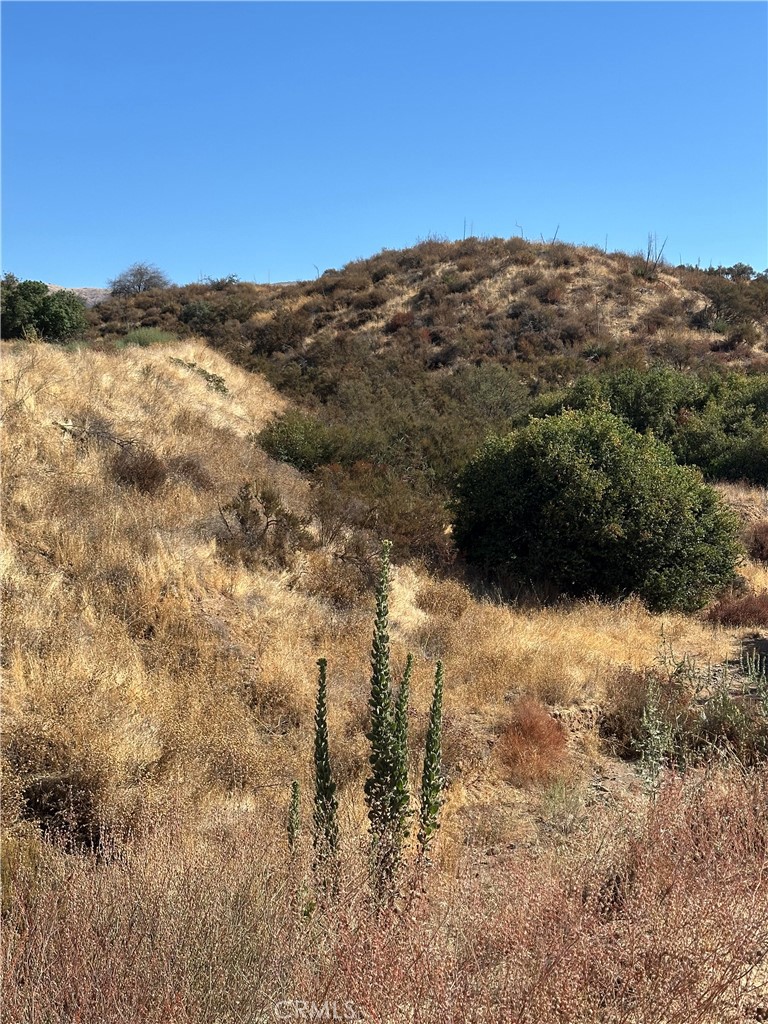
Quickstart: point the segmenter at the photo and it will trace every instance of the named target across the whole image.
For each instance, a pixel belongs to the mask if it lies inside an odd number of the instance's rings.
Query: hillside
[[[376,543],[332,533],[317,512],[309,484],[293,469],[270,460],[253,441],[254,432],[285,407],[266,383],[231,365],[198,341],[153,349],[69,354],[36,344],[6,355],[5,550],[7,667],[5,733],[22,791],[92,764],[93,777],[82,780],[110,814],[128,814],[133,801],[171,783],[225,794],[274,777],[286,780],[306,770],[316,657],[328,654],[337,691],[338,762],[350,782],[365,768],[357,722],[363,713]],[[464,789],[474,772],[494,786],[497,806],[520,799],[489,752],[503,723],[505,702],[523,694],[557,707],[602,702],[612,676],[652,664],[660,649],[662,621],[667,642],[702,662],[723,660],[736,648],[737,636],[685,615],[652,616],[636,601],[620,606],[586,603],[559,608],[507,607],[476,599],[460,581],[432,576],[416,564],[397,567],[393,597],[393,644],[399,663],[408,649],[417,653],[416,707],[424,713],[432,661],[443,656],[452,668],[447,700],[448,741],[457,763],[457,808],[482,798]],[[287,516],[284,536],[270,535],[259,544],[246,533],[232,508],[244,481],[275,490]],[[756,566],[750,570],[756,583],[766,574]]]
[[[399,556],[419,556],[441,566],[452,556],[445,540],[446,505],[459,472],[489,433],[504,434],[552,403],[568,404],[570,394],[592,393],[585,382],[668,369],[668,376],[631,385],[647,392],[629,405],[656,403],[678,457],[702,469],[712,479],[768,481],[768,279],[740,265],[711,272],[667,266],[650,250],[642,257],[559,244],[537,244],[514,238],[454,242],[426,241],[408,250],[388,251],[293,286],[256,286],[228,279],[109,300],[92,312],[91,344],[108,349],[133,338],[144,345],[158,330],[174,337],[198,333],[237,364],[263,374],[293,405],[293,412],[262,442],[271,455],[302,469],[355,526],[371,522],[394,541]],[[704,381],[695,396],[684,381]],[[630,424],[643,432],[647,421]]]
[[[765,783],[728,773],[689,792],[670,787],[652,812],[634,759],[649,683],[666,679],[680,699],[701,700],[701,681],[723,678],[746,685],[726,664],[755,633],[755,624],[725,628],[705,615],[651,614],[638,602],[503,603],[473,591],[459,571],[437,574],[398,558],[390,601],[394,667],[415,654],[410,732],[415,744],[423,742],[435,658],[446,662],[444,765],[447,787],[433,874],[406,924],[371,916],[364,895],[366,725],[376,537],[328,516],[311,478],[269,458],[256,442],[262,428],[287,411],[285,400],[262,378],[237,367],[200,340],[109,352],[34,344],[4,346],[4,874],[11,934],[6,987],[14,1020],[167,1020],[171,1005],[179,1020],[261,1019],[278,995],[298,999],[343,969],[347,995],[376,1019],[399,1020],[394,998],[444,1019],[456,980],[512,1013],[524,993],[540,1019],[592,1020],[620,946],[627,965],[643,962],[645,984],[611,995],[617,1014],[634,1004],[649,1021],[665,998],[680,999],[679,1020],[739,1021],[761,1003],[763,978],[744,959],[764,946],[764,917],[753,913],[765,819],[755,815]],[[339,786],[349,877],[344,899],[326,918],[310,914],[311,843],[292,866],[285,854],[284,821],[291,779],[300,780],[308,832],[315,662],[321,654],[329,659],[331,752]],[[439,951],[426,974],[383,984],[399,961],[436,941]],[[733,485],[723,489],[748,523],[767,517],[763,490]],[[641,880],[621,912],[598,909],[623,866]],[[743,567],[752,587],[766,589],[768,569],[755,561]],[[463,941],[493,950],[482,962],[462,960]],[[32,979],[45,1008],[32,1016],[23,978]],[[534,964],[555,956],[562,975],[541,975]],[[678,837],[659,858],[657,832]],[[562,1017],[553,1017],[565,987],[572,993]],[[596,973],[585,981],[582,941]],[[67,901],[61,904],[57,879],[67,876]],[[299,891],[306,911],[297,915],[291,893]]]
[[[706,271],[688,267],[673,268],[663,261],[650,242],[647,254],[633,256],[560,243],[531,243],[520,238],[483,240],[471,238],[461,242],[426,240],[407,250],[389,250],[324,273],[314,281],[279,286],[251,285],[229,278],[106,302],[99,308],[95,328],[105,340],[129,327],[150,326],[201,334],[215,345],[230,349],[237,360],[268,358],[281,363],[339,336],[350,334],[375,353],[418,361],[426,369],[458,368],[467,363],[491,361],[517,366],[528,379],[561,380],[597,365],[636,365],[659,359],[680,366],[719,365],[759,368],[767,363],[768,279],[743,266]]]

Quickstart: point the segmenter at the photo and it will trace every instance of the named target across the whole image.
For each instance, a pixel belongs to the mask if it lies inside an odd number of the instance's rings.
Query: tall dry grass
[[[67,823],[86,837],[99,823],[129,825],[179,785],[192,801],[255,800],[260,786],[307,778],[315,661],[319,654],[329,657],[333,751],[342,788],[356,790],[366,770],[365,724],[372,596],[331,544],[291,553],[287,561],[235,558],[223,510],[244,481],[261,480],[277,488],[284,506],[310,524],[310,495],[299,473],[270,461],[249,439],[284,403],[261,379],[236,368],[199,342],[115,352],[67,351],[44,345],[3,346],[3,544],[5,817]],[[617,672],[651,665],[663,641],[704,661],[724,659],[733,649],[734,631],[687,616],[650,614],[636,601],[526,608],[476,600],[460,582],[431,578],[414,565],[395,570],[392,603],[393,657],[401,666],[409,649],[416,653],[411,734],[418,738],[425,731],[434,659],[447,661],[446,740],[454,783],[455,840],[461,844],[462,806],[489,796],[463,788],[469,767],[503,792],[507,775],[488,754],[507,718],[508,702],[527,696],[550,705],[601,701]],[[226,391],[210,386],[211,377],[222,379]]]
[[[668,778],[656,803],[630,819],[606,812],[557,853],[519,851],[483,865],[465,856],[454,874],[434,873],[406,880],[401,901],[391,911],[375,911],[365,883],[365,860],[353,842],[344,850],[344,885],[337,901],[318,903],[304,850],[291,862],[269,816],[209,814],[196,822],[172,814],[102,857],[74,857],[52,847],[19,850],[13,887],[7,898],[3,969],[6,1019],[23,1024],[187,1022],[249,1022],[298,1017],[296,1005],[335,1003],[340,1020],[350,1007],[356,1019],[378,1022],[560,1022],[564,1024],[729,1024],[759,1019],[768,999],[767,791],[765,774],[745,778],[732,771],[688,781]]]

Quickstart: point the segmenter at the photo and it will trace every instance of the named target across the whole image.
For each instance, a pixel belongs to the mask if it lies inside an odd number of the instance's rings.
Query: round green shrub
[[[264,451],[275,460],[289,463],[299,470],[310,472],[318,467],[333,462],[337,456],[337,447],[332,431],[317,419],[297,411],[290,411],[265,428],[258,436],[258,441]]]
[[[462,473],[453,504],[455,542],[467,559],[493,574],[546,584],[561,593],[617,598],[635,592],[653,609],[695,610],[732,579],[740,555],[737,520],[695,469],[678,466],[670,449],[652,435],[641,435],[606,410],[571,411],[537,420],[505,437],[490,438]]]

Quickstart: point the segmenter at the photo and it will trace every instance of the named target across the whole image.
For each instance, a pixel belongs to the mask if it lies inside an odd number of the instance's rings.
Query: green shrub
[[[258,442],[266,453],[276,460],[288,463],[301,471],[311,471],[322,465],[331,464],[337,457],[337,448],[333,431],[313,417],[297,411],[290,411],[262,431],[258,436]]]
[[[223,377],[205,369],[193,361],[188,361],[175,357],[171,357],[171,362],[184,367],[194,372],[199,376],[203,378],[210,389],[220,394],[225,395],[229,393],[226,383]]]
[[[532,416],[557,413],[566,408],[575,409],[607,408],[639,433],[651,432],[670,446],[679,462],[697,466],[709,479],[746,479],[760,484],[768,479],[768,374],[714,373],[700,376],[660,366],[644,371],[625,369],[612,373],[583,375],[567,390],[545,396],[534,402]]]
[[[539,420],[502,438],[490,438],[461,475],[453,506],[455,542],[468,559],[491,572],[546,584],[563,593],[614,598],[636,592],[654,609],[677,608],[689,611],[700,607],[732,579],[739,552],[736,520],[713,490],[704,485],[698,471],[678,466],[670,449],[651,435],[641,436],[606,410],[569,412]]]
[[[47,341],[64,342],[82,335],[88,324],[85,305],[82,299],[72,291],[62,290],[48,295],[43,299],[38,315],[36,327]]]
[[[183,305],[179,314],[179,320],[192,330],[202,334],[208,332],[220,322],[221,318],[219,314],[210,303],[203,300],[194,300]]]
[[[121,340],[124,346],[133,345],[140,347],[148,347],[155,344],[169,344],[177,341],[178,337],[173,333],[153,327],[139,327],[126,334]]]
[[[41,305],[48,293],[47,285],[42,282],[29,280],[19,281],[13,274],[6,274],[2,282],[2,291],[0,295],[3,338],[22,338],[28,329],[36,327],[37,315]]]
[[[47,341],[64,342],[83,334],[88,324],[84,301],[72,291],[63,290],[50,292],[46,284],[36,281],[20,281],[10,274],[2,279],[2,337],[9,338],[39,336]]]
[[[743,768],[760,764],[768,751],[768,681],[764,665],[757,659],[743,658],[737,671],[727,664],[717,669],[699,667],[689,655],[677,660],[671,650],[662,653],[660,669],[654,669],[647,677],[648,684],[632,747],[627,753],[641,758],[643,773],[652,788],[656,788],[662,768],[670,766],[682,771],[690,767],[733,757]]]

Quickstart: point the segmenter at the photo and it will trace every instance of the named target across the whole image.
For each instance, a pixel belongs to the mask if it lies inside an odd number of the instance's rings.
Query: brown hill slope
[[[679,366],[698,365],[763,366],[767,360],[768,281],[763,275],[752,279],[737,267],[711,273],[689,268],[672,268],[647,256],[632,256],[558,243],[532,243],[519,239],[471,239],[453,243],[429,240],[403,251],[388,251],[325,273],[315,281],[273,287],[236,283],[229,279],[125,299],[112,299],[98,307],[94,328],[104,339],[139,324],[204,335],[213,344],[227,348],[237,361],[282,361],[306,357],[314,344],[353,336],[357,343],[378,352],[394,351],[427,369],[456,368],[466,362],[491,361],[518,366],[527,378],[561,380],[595,365],[644,365],[656,358]]]
[[[561,244],[534,244],[516,238],[444,242],[429,240],[404,251],[387,251],[306,282],[276,287],[250,285],[228,279],[107,301],[94,311],[93,342],[111,348],[138,325],[182,335],[197,331],[233,361],[261,373],[301,410],[269,444],[270,453],[314,474],[313,481],[346,519],[377,524],[395,543],[399,555],[416,554],[444,563],[447,557],[445,505],[457,475],[489,433],[505,433],[521,423],[536,400],[579,377],[666,362],[684,372],[741,370],[753,374],[766,364],[767,278],[736,266],[713,274],[661,265],[649,255],[636,257]],[[743,453],[709,475],[759,480],[760,466],[744,469]],[[768,458],[766,438],[739,438],[745,452],[751,446]],[[695,430],[712,430],[700,398]],[[687,416],[690,402],[683,398],[673,407],[674,415]],[[698,448],[717,451],[720,439],[712,437]],[[755,400],[756,414],[764,416],[762,392]],[[729,421],[749,419],[737,408]]]

